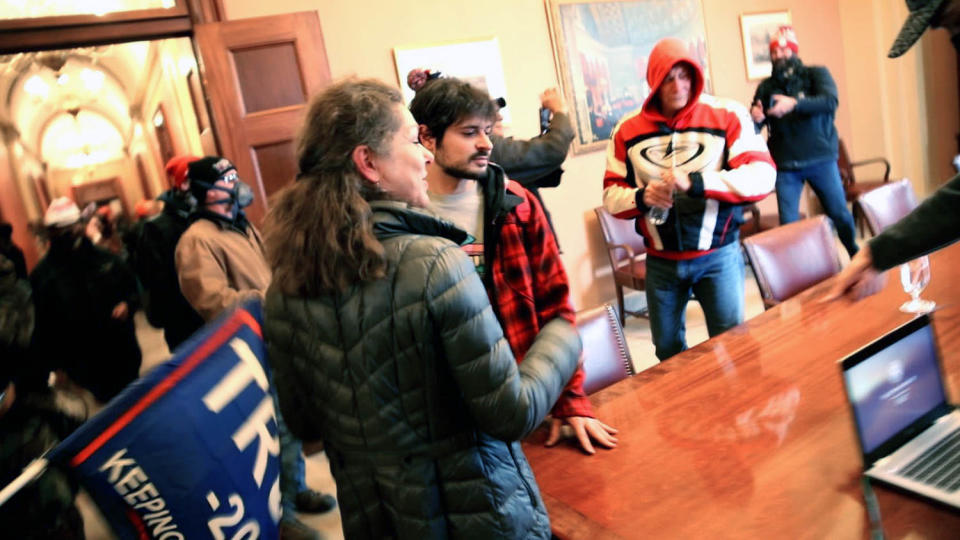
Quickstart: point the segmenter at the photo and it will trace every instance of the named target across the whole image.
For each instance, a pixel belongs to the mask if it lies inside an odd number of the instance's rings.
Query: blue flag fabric
[[[276,538],[281,509],[279,483],[279,443],[275,411],[261,330],[262,315],[259,301],[248,302],[210,324],[180,347],[169,361],[155,368],[125,390],[48,455],[49,459],[73,469],[121,539]]]

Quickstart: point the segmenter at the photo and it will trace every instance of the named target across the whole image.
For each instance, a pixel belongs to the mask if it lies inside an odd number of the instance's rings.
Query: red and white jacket
[[[746,108],[738,102],[703,94],[704,78],[698,63],[679,40],[665,40],[654,47],[649,59],[647,78],[652,91],[641,109],[629,114],[620,121],[608,146],[607,165],[603,186],[603,204],[610,213],[621,219],[636,219],[638,233],[643,234],[650,255],[673,259],[691,259],[738,240],[738,227],[743,222],[741,205],[765,198],[775,187],[776,169],[765,143],[755,130]],[[678,191],[666,222],[657,226],[645,216],[649,209],[643,202],[644,187],[671,167],[689,173],[691,188],[685,193]],[[689,63],[694,69],[690,102],[671,118],[664,117],[656,104],[659,88],[668,73],[679,62]]]

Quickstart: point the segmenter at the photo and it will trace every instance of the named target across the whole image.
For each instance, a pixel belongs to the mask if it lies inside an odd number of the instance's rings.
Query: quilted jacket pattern
[[[530,468],[517,441],[541,423],[577,365],[581,344],[574,328],[564,320],[548,324],[519,367],[504,338],[473,265],[456,244],[466,235],[450,223],[400,203],[373,202],[375,229],[390,261],[386,279],[356,285],[341,293],[315,298],[284,297],[272,287],[266,298],[265,334],[282,413],[294,435],[306,441],[323,440],[329,455],[347,538],[550,538],[549,521]]]

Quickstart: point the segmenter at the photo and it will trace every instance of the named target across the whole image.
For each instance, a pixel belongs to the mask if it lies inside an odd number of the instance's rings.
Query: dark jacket
[[[50,464],[45,472],[35,481],[24,487],[0,508],[0,530],[3,537],[27,540],[71,540],[84,538],[83,521],[74,503],[78,488],[77,482],[56,464]],[[17,396],[10,410],[0,416],[0,486],[6,486],[22,472],[24,467],[53,447],[77,428],[79,424],[56,410],[51,392],[27,393],[17,385]]]
[[[105,403],[138,377],[141,360],[141,353],[135,332],[133,317],[140,303],[135,275],[118,256],[94,246],[84,236],[77,250],[52,248],[38,264],[31,275],[37,320],[33,343],[37,360],[44,362],[54,369],[64,369],[73,381],[92,392],[99,402]],[[129,315],[122,321],[111,317],[114,307],[121,302],[127,302]]]
[[[4,240],[0,240],[0,254],[10,260],[14,265],[16,274],[19,279],[27,279],[28,276],[25,259],[23,252],[17,245],[11,242],[4,244]]]
[[[531,192],[543,208],[547,221],[555,237],[556,231],[539,191],[541,187],[559,187],[563,171],[560,167],[565,160],[571,143],[575,135],[569,116],[565,113],[555,113],[550,120],[549,128],[545,133],[528,140],[517,140],[512,137],[504,137],[497,135],[490,135],[493,146],[489,159],[503,168],[509,178],[516,181]]]
[[[6,370],[21,390],[28,389],[43,389],[47,387],[48,372],[29,357],[29,349],[35,323],[35,313],[29,284],[26,280],[18,278],[14,264],[5,257],[0,254],[0,361],[3,365],[0,369]]]
[[[517,140],[512,137],[502,137],[498,135],[490,135],[493,146],[489,160],[498,164],[506,171],[508,177],[519,182],[532,191],[539,187],[552,187],[545,185],[538,185],[537,181],[560,167],[566,158],[569,147],[574,137],[574,131],[569,116],[565,113],[556,113],[551,120],[548,131],[541,135],[528,140]]]
[[[826,67],[800,65],[789,78],[781,82],[772,77],[762,80],[756,91],[753,102],[760,101],[765,111],[772,105],[771,98],[774,94],[788,95],[797,99],[796,108],[780,119],[767,115],[765,121],[769,131],[768,146],[778,169],[795,170],[814,164],[838,159],[838,135],[834,123],[838,100],[837,86]]]
[[[373,202],[375,231],[389,260],[386,278],[353,286],[341,293],[315,298],[286,298],[272,285],[266,297],[264,330],[281,410],[293,435],[306,441],[324,440],[336,484],[346,538],[550,538],[549,520],[532,473],[518,441],[541,422],[576,366],[580,338],[568,323],[549,324],[542,332],[552,337],[539,340],[518,367],[496,321],[472,262],[451,239],[462,241],[467,235],[449,223],[400,203]]]
[[[956,175],[899,222],[889,227],[869,242],[870,250],[874,266],[882,271],[946,246],[960,239],[960,175]]]
[[[135,248],[134,268],[142,283],[145,293],[144,304],[147,317],[151,324],[164,329],[164,337],[171,351],[188,338],[203,325],[204,321],[184,297],[181,292],[174,255],[178,241],[189,225],[189,210],[167,202],[161,214],[143,223]]]

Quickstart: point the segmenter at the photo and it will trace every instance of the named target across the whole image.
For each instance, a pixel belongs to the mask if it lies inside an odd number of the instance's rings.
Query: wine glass
[[[936,304],[932,301],[919,299],[921,293],[928,284],[930,280],[930,274],[929,261],[927,256],[922,256],[901,265],[900,270],[901,283],[905,292],[911,295],[911,300],[904,303],[899,308],[902,312],[913,313],[924,313],[932,311]]]

